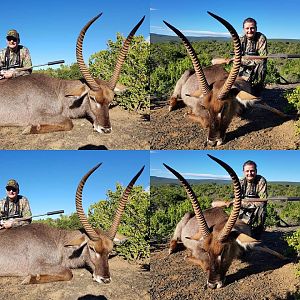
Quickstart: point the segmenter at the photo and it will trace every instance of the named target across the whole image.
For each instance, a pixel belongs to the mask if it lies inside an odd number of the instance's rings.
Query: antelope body
[[[188,40],[178,29],[164,21],[164,23],[180,37],[184,44],[193,63],[194,70],[187,70],[180,78],[169,101],[169,111],[174,109],[179,98],[181,98],[190,109],[188,115],[189,119],[200,124],[204,128],[208,128],[207,143],[211,146],[219,146],[224,142],[227,129],[234,115],[238,113],[242,107],[246,107],[254,104],[261,99],[251,94],[251,84],[240,77],[238,75],[241,64],[241,45],[238,34],[232,26],[227,21],[212,13],[207,12],[213,17],[223,24],[228,30],[232,36],[234,47],[234,54],[233,65],[229,73],[224,70],[222,65],[213,65],[203,69],[192,46]],[[259,107],[274,111],[272,108],[264,106]]]
[[[282,255],[272,250],[265,246],[259,241],[250,236],[251,232],[250,227],[238,219],[241,203],[241,188],[239,180],[234,170],[222,161],[210,155],[208,156],[224,167],[231,177],[233,182],[235,199],[232,211],[229,217],[222,209],[217,207],[208,209],[202,212],[196,196],[188,183],[177,171],[166,165],[166,168],[176,176],[184,187],[191,201],[195,213],[186,213],[176,227],[174,234],[170,242],[169,254],[177,251],[178,242],[181,241],[186,248],[190,250],[191,254],[186,260],[201,267],[207,274],[207,285],[211,288],[219,288],[224,285],[225,277],[227,271],[230,266],[233,259],[238,256],[242,249],[248,250],[249,249],[267,252],[281,259],[285,259]]]
[[[82,190],[86,180],[99,166],[98,164],[83,177],[78,186],[76,194],[76,208],[80,221],[84,228],[81,230],[65,230],[48,226],[48,225],[35,223],[20,227],[0,231],[0,276],[24,276],[23,284],[52,282],[55,281],[66,281],[71,280],[72,276],[71,269],[84,267],[90,270],[93,274],[93,280],[102,283],[109,283],[111,280],[108,261],[109,255],[113,248],[113,242],[130,192],[134,184],[144,169],[142,168],[127,186],[120,201],[113,221],[111,227],[107,232],[99,228],[95,229],[89,224],[82,207]]]
[[[103,14],[99,14],[88,22],[82,29],[77,40],[76,49],[77,62],[84,79],[82,80],[66,80],[54,78],[40,74],[34,74],[0,81],[0,86],[1,90],[0,97],[0,126],[26,126],[23,133],[43,133],[47,132],[71,130],[73,126],[71,119],[86,117],[93,123],[94,130],[100,133],[111,133],[111,126],[109,116],[109,106],[114,97],[115,92],[121,92],[126,89],[117,85],[118,78],[132,39],[135,33],[144,20],[143,17],[140,21],[132,30],[125,41],[118,57],[114,71],[111,79],[107,82],[100,79],[93,78],[84,62],[82,52],[82,47],[85,34],[92,23]]]

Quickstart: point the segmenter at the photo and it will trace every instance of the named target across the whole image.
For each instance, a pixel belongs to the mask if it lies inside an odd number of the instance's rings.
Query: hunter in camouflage
[[[241,37],[242,55],[261,56],[265,56],[268,54],[267,49],[267,40],[264,34],[257,32],[257,25],[256,21],[252,18],[246,18],[243,23],[244,36]],[[267,63],[267,59],[260,59],[248,60],[242,57],[242,66],[240,70],[240,75],[246,80],[252,83],[254,93],[259,93],[264,86],[264,82],[266,75]]]
[[[244,178],[240,180],[242,192],[242,198],[249,198],[246,200],[250,200],[253,198],[267,199],[267,183],[266,179],[262,176],[257,174],[257,164],[253,161],[249,160],[244,163],[243,168]],[[266,217],[266,208],[267,202],[246,202],[242,201],[241,211],[239,217],[241,219],[246,223],[250,225],[257,235],[261,234],[264,229],[264,225]]]
[[[1,224],[1,228],[8,228],[21,226],[29,224],[31,221],[31,219],[25,221],[23,220],[21,221],[16,218],[10,218],[10,216],[29,217],[32,215],[28,199],[25,197],[19,194],[19,185],[17,181],[11,178],[7,183],[6,188],[6,192],[7,196],[0,201],[1,217],[5,219]]]
[[[0,51],[0,63],[1,77],[7,79],[31,74],[32,70],[31,69],[24,71],[17,70],[18,68],[31,67],[32,63],[30,54],[29,50],[25,47],[19,44],[20,42],[20,38],[19,34],[16,30],[12,29],[7,32],[7,47]]]

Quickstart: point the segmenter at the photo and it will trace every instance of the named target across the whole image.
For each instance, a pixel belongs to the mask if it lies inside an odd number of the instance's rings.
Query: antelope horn
[[[199,86],[203,94],[204,95],[209,94],[210,90],[208,83],[206,79],[200,63],[197,57],[197,55],[194,49],[191,44],[185,36],[176,28],[170,24],[165,21],[163,21],[166,25],[180,37],[192,61],[193,66],[196,74]]]
[[[79,217],[80,221],[89,237],[91,240],[96,241],[100,239],[100,237],[97,233],[92,227],[89,223],[85,214],[83,210],[82,203],[82,191],[85,183],[88,178],[101,164],[98,164],[83,176],[83,177],[79,183],[77,188],[76,195],[76,209],[78,217]]]
[[[228,165],[222,161],[213,156],[208,154],[209,157],[215,161],[220,165],[227,171],[231,178],[233,183],[234,189],[234,196],[235,198],[233,204],[233,208],[231,213],[227,221],[218,238],[221,242],[225,241],[227,238],[237,220],[240,210],[242,197],[241,196],[241,186],[238,177],[232,168]]]
[[[241,49],[241,45],[239,37],[236,31],[233,27],[232,25],[222,18],[210,12],[207,13],[216,19],[225,26],[230,33],[232,37],[234,46],[234,54],[233,65],[230,71],[229,75],[224,84],[218,96],[218,99],[224,99],[230,90],[234,83],[238,75],[241,64],[241,58],[242,54]]]
[[[117,83],[121,70],[122,66],[124,62],[129,49],[129,46],[133,38],[133,37],[140,26],[143,22],[145,18],[145,15],[139,22],[132,30],[127,37],[119,54],[115,68],[112,76],[108,83],[109,88],[113,90],[114,90],[115,87]]]
[[[124,212],[125,206],[128,200],[128,197],[136,181],[139,177],[143,171],[145,166],[144,165],[141,169],[134,177],[130,182],[126,188],[120,201],[111,226],[107,234],[106,235],[112,240],[113,240],[116,234],[118,226],[119,226],[123,212]]]
[[[183,186],[184,187],[187,194],[191,201],[195,214],[197,220],[199,225],[200,231],[200,232],[204,238],[205,237],[209,235],[210,233],[208,226],[204,217],[198,201],[196,196],[194,192],[188,182],[183,177],[183,176],[173,169],[167,165],[163,164],[168,170],[176,176]]]
[[[96,91],[100,89],[100,87],[90,73],[88,67],[85,65],[83,57],[82,50],[83,40],[86,32],[92,23],[93,23],[103,14],[101,13],[100,13],[89,21],[82,29],[77,39],[76,48],[76,53],[77,63],[81,72],[89,87],[94,91]]]

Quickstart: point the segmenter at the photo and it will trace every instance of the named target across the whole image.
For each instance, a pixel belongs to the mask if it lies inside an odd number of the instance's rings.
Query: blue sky
[[[300,151],[262,150],[215,150],[209,151],[205,150],[191,151],[186,151],[177,150],[173,151],[151,151],[150,156],[151,166],[150,175],[155,176],[171,178],[175,178],[163,165],[164,162],[179,172],[187,178],[196,179],[212,178],[217,179],[229,179],[228,173],[220,166],[206,155],[210,154],[222,160],[231,166],[240,178],[243,175],[242,170],[243,163],[248,160],[252,160],[256,162],[258,167],[258,173],[262,175],[269,181],[287,181],[300,182]]]
[[[146,15],[146,19],[137,32],[137,35],[143,35],[146,39],[149,35],[149,2],[144,0],[128,0],[124,1],[120,0],[115,1],[103,0],[87,0],[83,1],[75,0],[42,0],[44,1],[30,0],[22,1],[18,0],[13,3],[1,0],[0,46],[2,48],[6,47],[6,34],[8,30],[13,28],[19,31],[22,44],[30,49],[32,60],[34,65],[45,63],[56,60],[63,59],[69,64],[76,62],[75,51],[75,46],[78,35],[83,26],[93,17],[103,11],[103,15],[89,28],[84,41],[83,53],[86,64],[91,54],[107,48],[106,44],[109,39],[116,40],[116,33],[120,31],[125,37],[144,15]]]
[[[300,0],[290,0],[280,1],[266,0],[262,1],[254,0],[246,2],[235,0],[228,1],[216,0],[207,1],[191,0],[186,2],[169,0],[162,1],[156,0],[150,0],[150,32],[162,34],[173,35],[171,31],[163,24],[162,20],[164,20],[181,30],[187,35],[197,36],[196,31],[215,33],[219,35],[224,33],[228,36],[227,30],[217,21],[207,14],[208,10],[220,16],[230,22],[240,35],[242,32],[242,21],[248,17],[253,17],[258,22],[258,30],[262,32],[269,38],[285,38],[300,39],[299,22]]]
[[[115,191],[117,181],[125,187],[144,164],[146,168],[137,181],[135,185],[142,185],[145,189],[149,189],[149,151],[143,151],[62,151],[3,151],[0,151],[1,170],[0,179],[0,191],[1,199],[6,196],[5,185],[10,178],[14,178],[19,182],[20,188],[20,193],[29,199],[33,214],[41,214],[50,211],[63,209],[67,215],[75,211],[75,194],[78,184],[82,177],[93,167],[98,163],[103,163],[90,177],[86,183],[83,192],[83,206],[86,212],[90,205],[100,200],[106,199],[106,193],[109,189]]]

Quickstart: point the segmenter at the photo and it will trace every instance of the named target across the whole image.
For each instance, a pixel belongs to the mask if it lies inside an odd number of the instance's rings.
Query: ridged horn
[[[82,225],[91,240],[96,241],[100,239],[101,238],[89,223],[85,214],[83,210],[82,203],[82,191],[85,183],[88,178],[101,164],[101,162],[85,174],[79,183],[77,188],[76,195],[75,200],[76,198],[75,204],[76,202],[76,211]]]
[[[123,193],[123,195],[119,203],[119,205],[115,214],[114,219],[110,228],[107,234],[106,235],[112,240],[113,240],[116,234],[118,226],[119,226],[123,212],[124,212],[125,206],[128,200],[128,197],[136,181],[139,177],[143,171],[145,166],[144,165],[141,169],[134,177],[130,182]]]
[[[222,18],[210,12],[207,13],[216,19],[225,26],[232,36],[234,48],[234,56],[233,65],[230,71],[229,75],[224,84],[218,96],[218,99],[224,99],[230,90],[234,83],[239,73],[239,71],[241,64],[241,60],[242,54],[241,49],[241,45],[239,37],[236,31],[233,27],[232,25]]]
[[[195,214],[196,218],[198,222],[200,231],[203,237],[209,236],[210,232],[208,226],[203,214],[196,196],[194,192],[189,184],[185,178],[180,174],[169,166],[165,164],[163,164],[168,170],[176,176],[183,186],[188,196],[191,201]]]
[[[85,65],[82,52],[82,47],[85,34],[88,29],[91,25],[93,23],[103,14],[101,13],[100,13],[89,21],[82,29],[77,39],[76,48],[76,53],[77,63],[82,74],[88,85],[92,90],[96,91],[100,89],[100,87],[94,79],[90,73],[88,67]]]
[[[165,21],[163,21],[167,26],[179,36],[183,43],[192,61],[192,62],[196,75],[200,89],[204,95],[208,94],[210,90],[209,86],[201,66],[195,51],[191,44],[185,36],[176,28],[170,24]]]
[[[220,234],[218,238],[221,242],[225,241],[230,233],[238,218],[241,206],[242,194],[242,192],[240,182],[238,177],[233,169],[228,165],[224,162],[211,155],[208,154],[209,157],[215,161],[225,169],[231,177],[234,189],[234,199],[233,208],[229,217]]]
[[[119,78],[122,66],[124,62],[129,49],[130,44],[136,32],[143,22],[145,18],[145,15],[132,30],[129,34],[124,42],[121,50],[118,57],[114,71],[112,76],[108,83],[109,88],[113,90],[114,90],[115,87]]]

